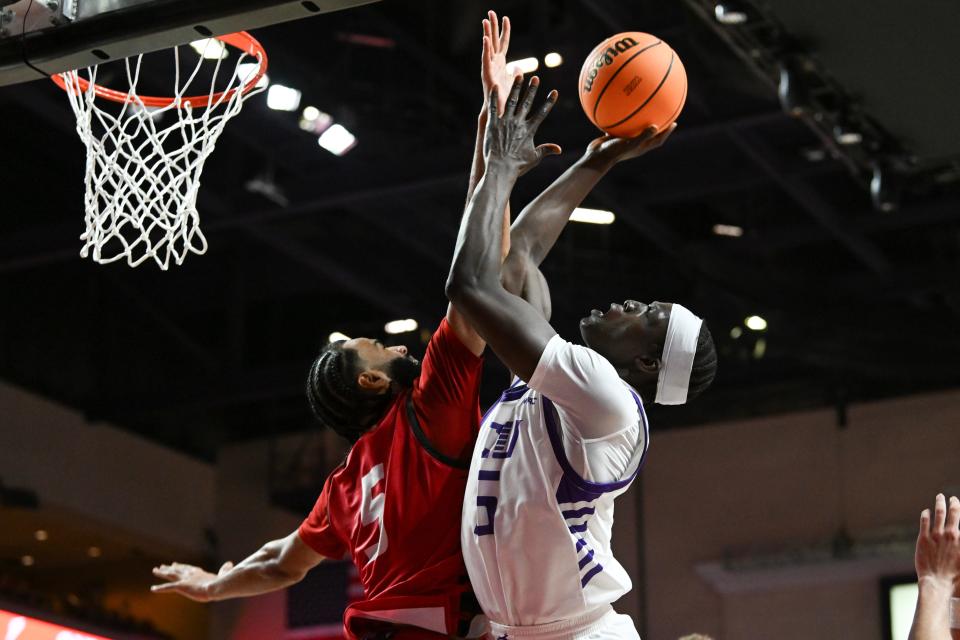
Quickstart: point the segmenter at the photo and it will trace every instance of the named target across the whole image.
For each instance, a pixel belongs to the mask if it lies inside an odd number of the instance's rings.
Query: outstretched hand
[[[508,95],[515,77],[522,75],[519,70],[510,71],[507,66],[507,55],[510,43],[511,25],[509,18],[505,16],[500,23],[495,12],[491,10],[488,14],[488,18],[483,20],[483,45],[481,75],[485,98],[490,95],[493,88],[497,87],[499,91],[498,113],[502,114],[505,108]]]
[[[617,138],[607,134],[593,140],[588,146],[587,155],[599,159],[615,163],[639,157],[663,145],[677,127],[675,122],[661,132],[654,126],[648,127],[639,136],[632,138]]]
[[[192,600],[199,602],[208,602],[212,600],[209,587],[214,580],[230,571],[234,566],[232,562],[226,562],[221,567],[217,575],[208,572],[198,567],[179,563],[174,563],[153,568],[153,575],[167,582],[151,586],[151,591],[155,593],[177,593]]]
[[[948,506],[944,494],[937,494],[932,520],[930,510],[926,509],[922,512],[915,554],[915,566],[919,580],[938,582],[942,587],[957,591],[960,587],[960,500],[956,497],[950,497]]]
[[[556,103],[558,95],[556,91],[551,91],[546,100],[531,116],[530,114],[539,85],[539,78],[532,76],[521,103],[520,94],[523,82],[522,76],[518,76],[514,81],[502,117],[495,106],[499,103],[498,89],[495,85],[491,91],[488,109],[489,113],[484,148],[488,168],[492,168],[496,165],[521,175],[533,168],[547,155],[555,155],[561,153],[560,147],[555,144],[534,145],[534,137],[539,127]]]

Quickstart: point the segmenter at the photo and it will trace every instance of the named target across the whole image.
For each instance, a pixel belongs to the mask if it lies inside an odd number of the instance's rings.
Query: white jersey
[[[484,417],[472,459],[464,503],[461,539],[466,566],[479,603],[492,622],[510,626],[538,625],[574,618],[607,606],[632,588],[631,579],[610,552],[615,497],[626,491],[639,470],[648,446],[649,429],[641,400],[634,390],[620,379],[612,365],[595,351],[554,337],[549,342],[528,385],[517,379]]]

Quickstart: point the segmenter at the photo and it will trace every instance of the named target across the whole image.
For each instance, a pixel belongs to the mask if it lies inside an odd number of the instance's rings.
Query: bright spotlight
[[[726,2],[720,2],[715,5],[715,17],[718,22],[725,25],[738,25],[747,22],[749,16],[741,3],[734,0],[730,0]]]
[[[340,341],[346,341],[350,340],[350,337],[338,331],[335,331],[328,335],[328,342],[332,343]]]
[[[314,106],[308,106],[303,109],[302,118],[307,121],[313,121],[317,120],[320,116],[322,112]]]
[[[607,225],[611,224],[615,221],[615,217],[614,213],[610,211],[577,207],[574,211],[570,218],[571,221],[594,224],[602,224]]]
[[[298,109],[301,101],[301,93],[299,90],[279,84],[274,84],[268,89],[267,98],[267,106],[272,109],[280,111],[294,111]]]
[[[841,124],[834,127],[834,138],[839,144],[847,146],[861,143],[863,139],[862,133],[847,126]]]
[[[225,45],[220,41],[214,38],[193,41],[189,44],[195,51],[205,59],[220,60],[225,59],[228,55]]]
[[[768,325],[766,320],[760,316],[753,315],[745,318],[745,325],[750,329],[754,331],[762,331],[766,330]]]
[[[333,124],[319,137],[318,142],[320,146],[329,151],[335,155],[342,156],[355,146],[357,142],[355,136],[340,124]]]
[[[743,228],[735,225],[719,224],[715,224],[713,227],[713,232],[715,235],[731,237],[741,237],[744,232]]]
[[[544,64],[549,68],[554,68],[559,66],[563,63],[563,59],[562,55],[556,52],[552,52],[547,54],[544,58]]]
[[[512,75],[518,70],[524,74],[531,73],[537,70],[539,66],[539,60],[535,57],[531,57],[509,62],[507,65],[507,71]]]
[[[260,65],[256,62],[250,63],[242,63],[237,65],[236,70],[236,77],[244,84],[249,80],[251,80],[259,71]],[[267,74],[264,74],[256,84],[256,88],[262,88],[269,85],[269,78]]]
[[[417,321],[413,319],[402,319],[389,322],[384,325],[384,331],[388,334],[393,335],[415,331],[418,327]]]

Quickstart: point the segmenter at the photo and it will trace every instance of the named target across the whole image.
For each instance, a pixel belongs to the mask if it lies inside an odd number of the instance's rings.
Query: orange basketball
[[[587,57],[580,74],[579,87],[581,104],[588,117],[598,128],[615,137],[635,137],[652,124],[662,130],[676,120],[684,105],[687,91],[687,80],[684,66],[675,52],[664,42],[655,36],[640,32],[624,32],[611,37],[599,44]]]

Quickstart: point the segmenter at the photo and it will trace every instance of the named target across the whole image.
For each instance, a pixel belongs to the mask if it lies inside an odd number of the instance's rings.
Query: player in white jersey
[[[606,314],[595,310],[580,323],[586,347],[574,345],[559,338],[540,309],[507,291],[501,283],[499,248],[503,232],[500,218],[518,176],[536,165],[544,155],[558,151],[553,144],[535,147],[532,136],[557,99],[554,91],[540,110],[528,118],[538,83],[535,77],[520,104],[520,82],[515,82],[502,117],[497,112],[496,88],[491,95],[485,141],[486,171],[465,212],[446,293],[509,368],[520,376],[485,416],[473,458],[464,505],[462,545],[473,588],[491,623],[492,637],[505,640],[516,638],[638,638],[631,619],[616,614],[610,604],[631,588],[629,577],[612,555],[610,548],[614,498],[627,489],[642,464],[649,437],[642,399],[676,405],[706,389],[717,367],[712,341],[701,320],[679,305],[628,303],[612,306]],[[546,239],[532,254],[526,271],[533,273],[571,213],[600,177],[575,174],[592,170],[588,163],[567,172],[552,188],[551,199],[565,206],[528,207],[514,225],[541,225]],[[669,131],[655,138],[650,131],[640,142],[600,140],[599,145],[632,146],[634,156],[660,145]],[[510,253],[523,254],[515,244]],[[545,280],[534,278],[545,290]]]

